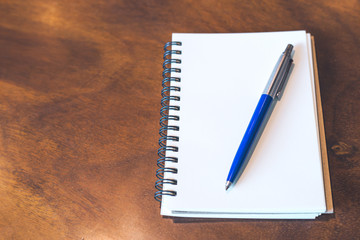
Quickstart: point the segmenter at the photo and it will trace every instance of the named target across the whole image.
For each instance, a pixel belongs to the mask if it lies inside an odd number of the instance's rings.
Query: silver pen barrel
[[[270,96],[274,99],[274,98],[279,96],[286,79],[288,75],[293,61],[291,57],[292,57],[293,45],[289,44],[288,44],[285,50],[281,55],[276,65],[267,85],[264,91],[264,94],[266,94]]]

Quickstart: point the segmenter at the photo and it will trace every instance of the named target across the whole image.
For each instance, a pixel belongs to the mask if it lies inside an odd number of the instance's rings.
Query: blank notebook
[[[314,47],[311,36],[304,31],[283,32],[223,34],[190,34],[174,33],[171,42],[165,47],[163,82],[159,155],[155,198],[161,202],[161,214],[166,216],[181,217],[212,218],[312,219],[323,213],[332,213],[331,193],[318,82]],[[294,46],[294,67],[284,89],[281,100],[277,102],[253,153],[243,173],[231,189],[225,192],[225,181],[236,152],[256,106],[278,59],[288,43]]]

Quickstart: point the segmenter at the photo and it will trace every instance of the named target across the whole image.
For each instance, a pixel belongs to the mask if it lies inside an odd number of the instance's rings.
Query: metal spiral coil
[[[168,111],[179,111],[181,106],[174,105],[170,105],[170,101],[175,102],[180,101],[180,97],[171,95],[172,92],[180,92],[182,88],[175,86],[171,86],[171,82],[181,82],[181,78],[177,77],[171,77],[171,73],[181,73],[181,68],[172,68],[170,64],[180,64],[182,59],[174,59],[170,57],[173,55],[179,55],[183,52],[179,50],[173,50],[169,49],[172,45],[181,46],[182,42],[173,41],[165,44],[164,49],[164,53],[163,60],[164,58],[162,77],[163,77],[162,84],[163,88],[161,92],[162,98],[161,103],[160,116],[161,114],[159,136],[160,134],[159,144],[157,164],[158,168],[156,172],[156,176],[158,179],[155,183],[156,190],[154,197],[156,200],[161,202],[162,196],[166,195],[171,196],[176,196],[176,191],[170,190],[163,190],[164,184],[177,185],[177,180],[164,178],[165,172],[176,174],[178,169],[171,167],[165,167],[165,162],[170,162],[177,163],[179,158],[166,156],[166,152],[170,151],[175,152],[179,150],[177,146],[167,146],[167,140],[178,142],[180,137],[176,136],[168,135],[168,131],[179,131],[179,126],[169,125],[168,120],[179,121],[180,117],[176,115],[170,115]]]

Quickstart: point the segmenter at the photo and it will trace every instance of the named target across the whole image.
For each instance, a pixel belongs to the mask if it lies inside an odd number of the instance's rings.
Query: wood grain
[[[360,47],[360,3],[356,0],[332,1],[230,1],[201,0],[193,1],[118,0],[42,1],[2,0],[0,6],[0,135],[0,239],[269,239],[357,239],[360,235],[359,215],[360,113]],[[175,223],[160,216],[158,203],[153,199],[158,139],[163,43],[170,40],[172,32],[245,32],[290,30],[305,29],[315,36],[327,142],[335,211],[335,215],[312,221],[294,221],[237,220],[197,222],[193,221]]]

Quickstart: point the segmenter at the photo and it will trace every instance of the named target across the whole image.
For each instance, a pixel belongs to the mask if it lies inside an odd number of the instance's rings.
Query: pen
[[[256,144],[254,140],[256,139],[260,131],[263,122],[266,117],[271,105],[274,100],[278,100],[282,90],[285,82],[289,74],[291,66],[293,61],[292,56],[293,45],[288,44],[285,50],[281,55],[274,69],[262,95],[261,96],[248,126],[232,163],[226,182],[225,190],[227,190],[234,182],[243,166],[248,155],[250,151]]]

